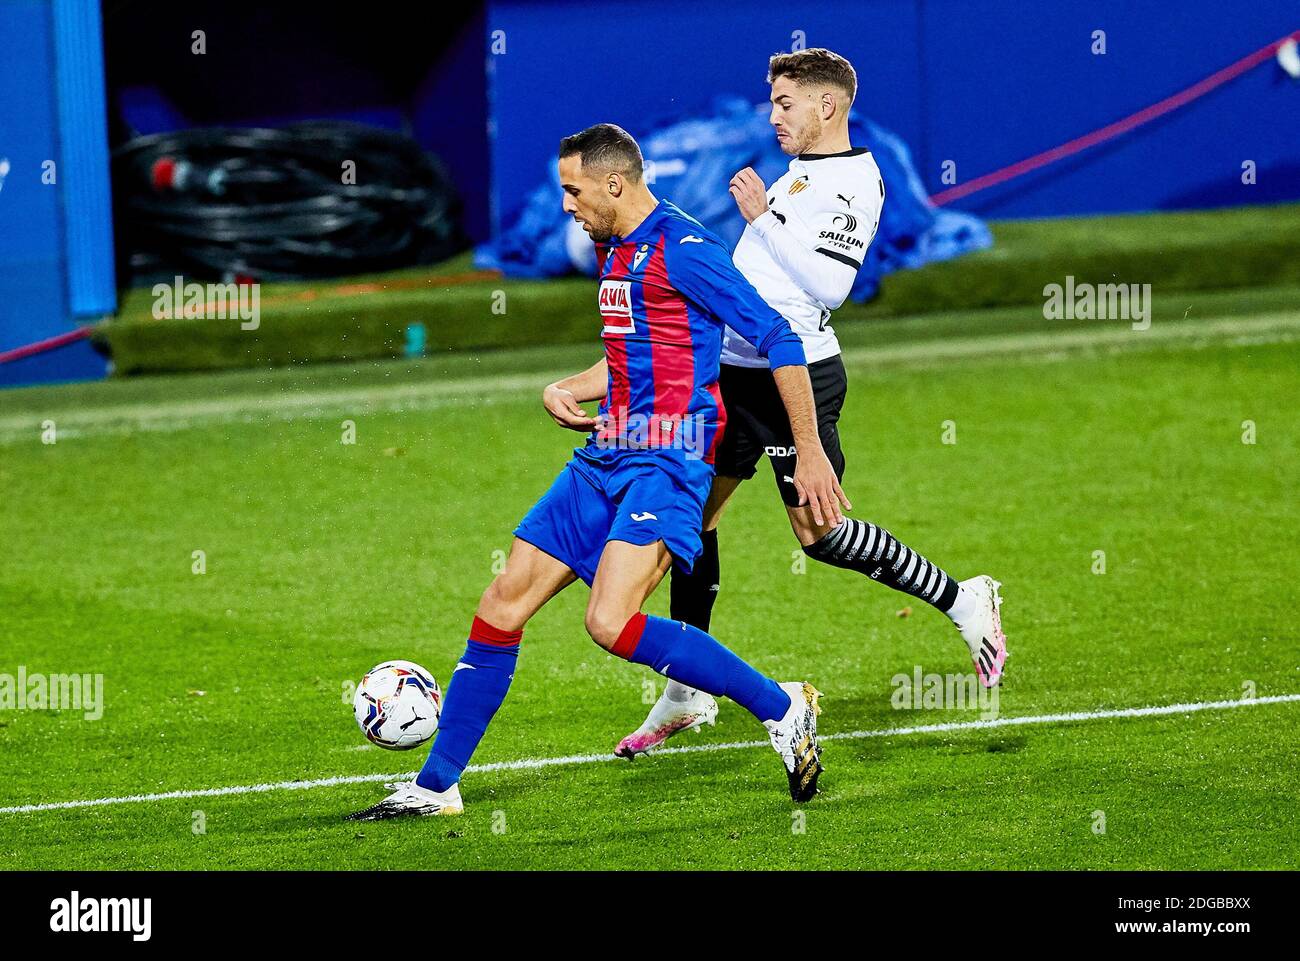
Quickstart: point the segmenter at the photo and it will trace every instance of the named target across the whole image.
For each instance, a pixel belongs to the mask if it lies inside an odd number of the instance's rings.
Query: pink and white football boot
[[[717,701],[705,692],[696,690],[684,701],[675,701],[668,698],[667,693],[661,695],[640,727],[620,741],[614,752],[616,756],[633,760],[636,755],[649,752],[680,731],[699,728],[704,723],[715,724],[718,711]]]
[[[986,575],[980,575],[959,583],[960,588],[971,593],[974,603],[973,610],[961,621],[954,620],[968,647],[981,684],[988,689],[1000,684],[1008,654],[1006,637],[1003,631],[1000,616],[1001,596],[999,591],[1001,583]]]

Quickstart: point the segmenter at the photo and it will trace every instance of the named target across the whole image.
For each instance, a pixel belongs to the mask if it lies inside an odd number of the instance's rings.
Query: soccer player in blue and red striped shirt
[[[562,140],[558,161],[565,208],[598,245],[600,271],[598,297],[605,357],[590,369],[545,388],[542,402],[557,424],[589,434],[559,477],[519,524],[506,566],[482,595],[464,653],[449,685],[434,746],[414,784],[395,785],[392,795],[349,818],[367,820],[412,815],[461,813],[460,777],[510,685],[524,625],[549,599],[579,578],[591,586],[585,628],[600,647],[688,686],[737,701],[763,723],[787,773],[791,798],[803,802],[814,796],[821,768],[816,726],[819,692],[804,682],[779,683],[764,676],[708,634],[685,623],[643,614],[641,608],[674,562],[688,572],[701,551],[702,513],[714,474],[713,458],[727,420],[717,384],[724,326],[743,336],[769,361],[799,452],[793,483],[819,522],[838,523],[848,503],[819,439],[811,385],[800,340],[736,269],[721,240],[675,206],[652,195],[643,179],[641,153],[634,139],[616,125],[601,124]],[[589,417],[580,404],[601,398],[597,416]]]

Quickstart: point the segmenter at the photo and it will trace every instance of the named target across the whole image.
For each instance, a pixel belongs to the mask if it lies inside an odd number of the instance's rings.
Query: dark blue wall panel
[[[793,32],[802,31],[807,46],[829,46],[852,59],[861,79],[857,108],[905,138],[930,191],[938,193],[943,160],[956,161],[959,183],[1067,141],[1150,105],[1300,27],[1300,3],[1241,4],[1217,0],[987,0],[876,0],[793,4],[757,0],[739,5],[687,0],[628,0],[614,7],[594,1],[490,0],[487,31],[505,30],[507,52],[490,58],[494,213],[507,218],[541,177],[560,136],[601,120],[617,121],[635,134],[665,115],[704,110],[717,93],[766,99],[766,56],[791,47]],[[1121,139],[954,205],[998,218],[1200,207],[1300,198],[1300,89],[1269,62],[1206,97]],[[1248,187],[1239,180],[1244,159],[1257,162],[1260,183]],[[1092,31],[1106,31],[1106,55],[1091,54]]]
[[[488,197],[489,144],[487,133],[490,121],[485,73],[485,17],[482,9],[460,26],[455,37],[442,57],[432,65],[411,98],[411,136],[443,162],[462,199],[462,222],[469,237],[477,243],[489,238]]]
[[[1237,4],[1207,0],[1182,0],[1178,3],[1093,0],[1087,3],[1037,3],[1021,0],[979,4],[977,17],[964,0],[923,0],[922,15],[925,49],[928,147],[922,174],[932,193],[945,188],[938,178],[943,159],[956,160],[959,179],[971,179],[1109,124],[1181,90],[1300,26],[1300,3]],[[1266,63],[1187,106],[1111,142],[956,204],[992,217],[1024,217],[1242,204],[1300,197],[1300,86],[1285,79],[1275,63]],[[1242,161],[1256,160],[1260,180],[1254,187],[1241,184]],[[1105,31],[1106,54],[1091,53],[1093,30]]]
[[[626,0],[613,7],[597,0],[551,3],[522,0],[497,0],[489,5],[488,34],[504,30],[506,53],[489,56],[493,127],[492,168],[496,218],[507,217],[542,178],[561,137],[599,121],[616,122],[637,136],[658,119],[706,110],[717,95],[739,95],[758,101],[767,99],[766,68],[768,55],[790,48],[797,30],[807,45],[835,47],[855,62],[862,90],[858,101],[871,116],[916,144],[921,138],[921,87],[916,56],[917,8],[910,0],[869,0],[857,3],[793,4],[776,0],[754,0],[738,5],[680,0]]]

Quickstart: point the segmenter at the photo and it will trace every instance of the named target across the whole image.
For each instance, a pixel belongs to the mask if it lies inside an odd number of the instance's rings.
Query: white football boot
[[[344,820],[357,821],[379,820],[407,816],[448,815],[460,815],[464,810],[458,784],[454,784],[441,793],[421,787],[413,781],[384,785],[394,792],[390,796],[365,809],[346,816]]]
[[[615,750],[614,755],[632,760],[638,754],[647,753],[677,733],[687,729],[699,730],[702,724],[715,724],[718,711],[717,701],[706,692],[695,690],[686,701],[676,701],[669,699],[666,693],[661,695],[650,711],[646,719],[638,729],[621,740]]]
[[[762,722],[769,733],[772,745],[780,757],[787,773],[791,798],[797,802],[807,802],[818,792],[817,782],[823,768],[820,762],[821,749],[816,730],[816,719],[821,710],[818,702],[822,693],[806,682],[788,682],[778,685],[791,697],[791,707],[781,719]]]
[[[967,645],[981,683],[988,689],[1000,684],[1008,654],[1006,638],[1001,625],[1000,610],[1002,600],[999,590],[1002,583],[985,574],[960,582],[959,587],[973,595],[976,607],[961,621],[954,621]]]

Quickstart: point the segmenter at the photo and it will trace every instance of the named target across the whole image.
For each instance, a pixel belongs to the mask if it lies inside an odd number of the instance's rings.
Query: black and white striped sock
[[[868,522],[848,518],[812,545],[804,547],[806,555],[833,566],[858,571],[893,588],[922,600],[945,612],[951,608],[958,595],[958,582],[936,565],[899,541],[888,531]]]

